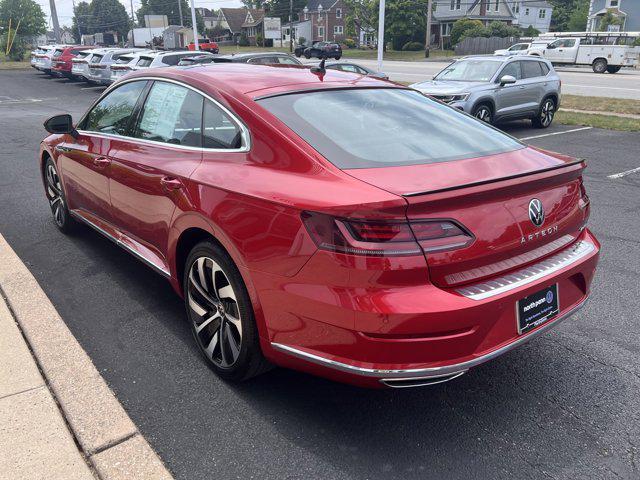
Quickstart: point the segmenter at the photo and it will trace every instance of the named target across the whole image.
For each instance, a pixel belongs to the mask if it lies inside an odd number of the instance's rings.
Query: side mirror
[[[50,118],[44,122],[44,127],[47,132],[54,134],[71,134],[75,136],[77,130],[74,128],[71,115],[67,114],[59,114],[61,115],[56,115]]]
[[[500,78],[500,85],[503,86],[507,85],[508,84],[513,84],[517,82],[516,78],[510,75],[505,75]]]

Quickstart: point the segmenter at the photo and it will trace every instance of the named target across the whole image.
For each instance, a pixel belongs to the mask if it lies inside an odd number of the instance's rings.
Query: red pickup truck
[[[204,51],[210,52],[215,54],[219,53],[219,48],[217,43],[212,41],[208,39],[199,39],[199,50]],[[196,43],[192,42],[188,45],[188,49],[195,52],[195,44]]]

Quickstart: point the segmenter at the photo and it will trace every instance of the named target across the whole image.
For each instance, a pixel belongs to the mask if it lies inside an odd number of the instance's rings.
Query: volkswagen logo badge
[[[529,217],[531,221],[534,226],[539,227],[544,223],[545,217],[544,209],[542,204],[540,200],[535,198],[530,201],[528,209]]]

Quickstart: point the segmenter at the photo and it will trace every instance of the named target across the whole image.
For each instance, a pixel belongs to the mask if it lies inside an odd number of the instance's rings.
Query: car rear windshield
[[[483,82],[490,81],[498,70],[503,64],[501,61],[481,59],[467,59],[455,62],[444,69],[433,79],[438,80],[471,81]]]
[[[258,100],[260,104],[277,117],[333,164],[342,169],[382,167],[436,163],[502,153],[525,147],[518,141],[469,116],[411,90],[397,89],[346,89],[282,95]]]
[[[149,67],[153,61],[153,57],[140,57],[136,65],[140,67]]]
[[[95,54],[91,57],[90,63],[95,64],[100,63],[103,57],[103,55]]]
[[[121,56],[113,63],[118,64],[126,64],[130,63],[133,59],[135,57],[131,56]]]

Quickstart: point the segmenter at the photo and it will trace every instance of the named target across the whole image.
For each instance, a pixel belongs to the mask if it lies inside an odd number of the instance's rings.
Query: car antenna
[[[317,66],[312,67],[311,70],[313,73],[317,73],[324,74],[326,73],[325,65],[326,57],[324,59],[323,57],[319,65]]]

